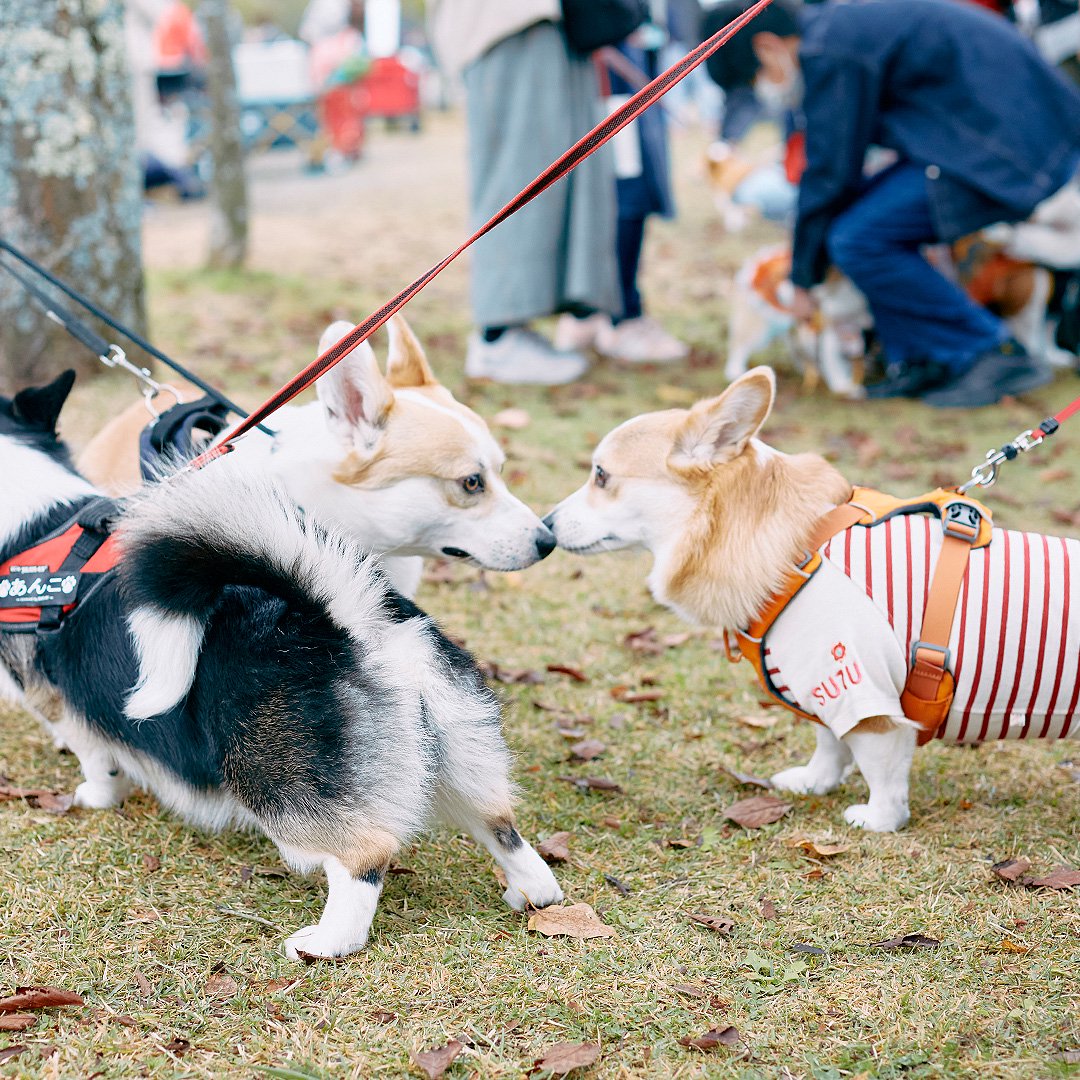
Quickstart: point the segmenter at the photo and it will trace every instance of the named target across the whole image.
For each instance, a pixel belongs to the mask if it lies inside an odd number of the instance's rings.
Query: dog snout
[[[537,531],[535,541],[538,558],[542,560],[552,553],[557,545],[555,537],[550,528],[545,520],[541,529]]]

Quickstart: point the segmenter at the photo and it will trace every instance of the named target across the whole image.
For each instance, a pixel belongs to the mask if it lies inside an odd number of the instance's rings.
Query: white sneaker
[[[557,323],[553,340],[556,349],[580,352],[595,347],[598,339],[604,332],[611,329],[611,318],[606,314],[597,312],[581,320],[569,314],[562,315]]]
[[[612,359],[628,363],[672,363],[685,360],[689,353],[688,346],[674,337],[650,316],[640,316],[609,327],[598,336],[596,347],[600,353]]]
[[[487,342],[476,332],[469,339],[465,368],[467,377],[507,384],[562,385],[578,380],[589,369],[588,361],[578,353],[556,349],[549,341],[536,332],[520,327],[507,329],[495,342]]]

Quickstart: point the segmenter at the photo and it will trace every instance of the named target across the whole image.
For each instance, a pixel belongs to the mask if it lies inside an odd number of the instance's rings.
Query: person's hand
[[[791,308],[791,312],[796,321],[803,323],[811,322],[817,314],[818,308],[817,302],[809,290],[801,287],[794,287]]]

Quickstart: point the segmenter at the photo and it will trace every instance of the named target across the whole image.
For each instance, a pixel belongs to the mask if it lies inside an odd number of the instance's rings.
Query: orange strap
[[[947,719],[956,687],[949,669],[949,642],[959,594],[972,550],[989,545],[992,535],[991,511],[978,502],[942,488],[911,500],[901,500],[867,488],[855,488],[849,502],[830,511],[816,522],[808,542],[810,549],[803,564],[787,572],[781,586],[746,630],[723,635],[729,661],[749,660],[764,691],[795,714],[819,723],[820,719],[789,702],[776,691],[764,662],[764,640],[770,627],[821,565],[820,549],[835,536],[858,524],[869,528],[897,514],[935,512],[941,519],[946,534],[929,589],[919,640],[913,645],[908,676],[900,699],[904,715],[919,725],[918,742],[920,746],[934,737]],[[738,648],[731,647],[731,636]]]

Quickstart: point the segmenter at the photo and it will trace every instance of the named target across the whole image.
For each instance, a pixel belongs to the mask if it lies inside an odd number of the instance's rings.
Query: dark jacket
[[[856,199],[861,189],[864,157],[870,144],[881,145],[926,168],[932,215],[941,240],[950,241],[997,221],[1019,221],[1069,180],[1080,160],[1080,92],[1045,62],[1009,22],[980,8],[953,0],[856,0],[850,3],[804,9],[799,57],[804,77],[807,167],[801,182],[794,242],[792,281],[804,288],[821,281],[827,268],[826,239],[831,222]]]

